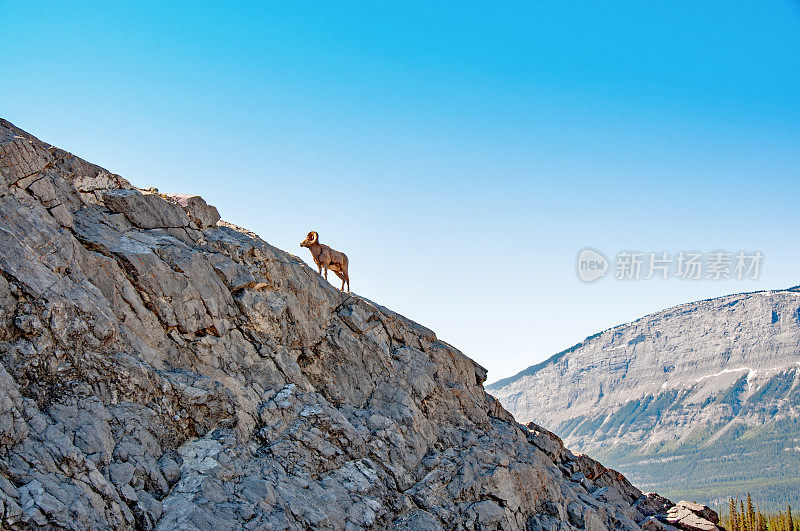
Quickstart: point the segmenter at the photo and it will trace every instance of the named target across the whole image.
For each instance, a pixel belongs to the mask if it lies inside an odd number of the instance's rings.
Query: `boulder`
[[[179,206],[162,198],[154,193],[143,193],[137,190],[116,189],[112,190],[104,190],[101,195],[104,204],[114,212],[121,213],[135,226],[144,229],[169,228],[184,228],[189,227],[190,221],[183,209]]]
[[[215,226],[221,218],[216,207],[207,204],[205,200],[199,195],[183,194],[163,194],[178,203],[184,210],[190,219],[195,223],[196,227],[200,230]]]
[[[722,529],[719,525],[719,517],[717,513],[707,506],[685,501],[681,501],[669,509],[666,515],[660,519],[665,522],[681,529],[688,531],[715,531]]]

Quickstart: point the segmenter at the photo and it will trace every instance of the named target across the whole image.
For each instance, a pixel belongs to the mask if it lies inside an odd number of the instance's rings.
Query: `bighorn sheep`
[[[318,242],[318,233],[312,230],[300,245],[309,248],[315,262],[319,269],[319,273],[322,274],[322,269],[325,268],[325,279],[327,280],[328,269],[332,271],[342,280],[342,286],[341,291],[344,291],[346,282],[348,293],[350,289],[348,270],[348,259],[346,255],[327,246]]]

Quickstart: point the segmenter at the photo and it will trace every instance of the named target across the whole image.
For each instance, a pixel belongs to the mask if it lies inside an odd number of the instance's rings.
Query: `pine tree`
[[[737,531],[736,522],[736,506],[735,501],[732,496],[729,500],[728,512],[725,518],[726,527],[732,531]]]
[[[748,529],[746,515],[747,514],[745,510],[744,502],[740,500],[739,503],[739,510],[740,528],[739,526],[740,531],[752,531]]]
[[[787,512],[786,529],[789,531],[794,531],[794,524],[791,511],[791,507],[787,504]]]
[[[757,531],[768,531],[767,524],[767,520],[765,515],[759,510],[758,512],[757,519],[758,523],[757,524]]]
[[[755,512],[753,507],[751,497],[749,492],[747,495],[747,531],[757,531],[757,525]]]

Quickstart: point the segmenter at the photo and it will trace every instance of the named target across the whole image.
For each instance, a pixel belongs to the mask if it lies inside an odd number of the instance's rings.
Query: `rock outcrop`
[[[674,307],[598,334],[542,363],[487,387],[518,420],[538,422],[563,437],[568,446],[613,465],[638,485],[676,497],[722,503],[730,496],[745,497],[749,491],[760,506],[776,509],[800,502],[800,447],[797,442],[800,437],[800,292],[796,289],[738,294]]]
[[[669,509],[666,517],[664,521],[673,525],[681,529],[685,529],[691,531],[716,531],[720,528],[718,515],[707,506],[690,502],[682,501]]]
[[[536,426],[522,427],[483,388],[486,371],[426,328],[364,298],[337,291],[296,257],[273,247],[250,232],[219,220],[218,212],[200,199],[137,189],[121,177],[42,142],[5,121],[0,122],[0,528],[141,529],[458,529],[636,529],[666,520],[671,503],[655,495],[644,495],[621,475],[584,456],[571,454],[556,436]]]

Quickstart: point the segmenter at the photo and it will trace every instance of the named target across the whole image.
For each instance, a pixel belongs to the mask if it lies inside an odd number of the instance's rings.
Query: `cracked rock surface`
[[[0,528],[141,529],[607,529],[672,528],[665,518],[671,502],[642,493],[619,474],[586,457],[571,454],[556,436],[535,425],[521,426],[483,388],[486,371],[428,329],[362,297],[340,293],[297,258],[268,244],[252,233],[219,220],[217,211],[195,196],[170,196],[135,188],[123,178],[47,144],[0,119]]]

